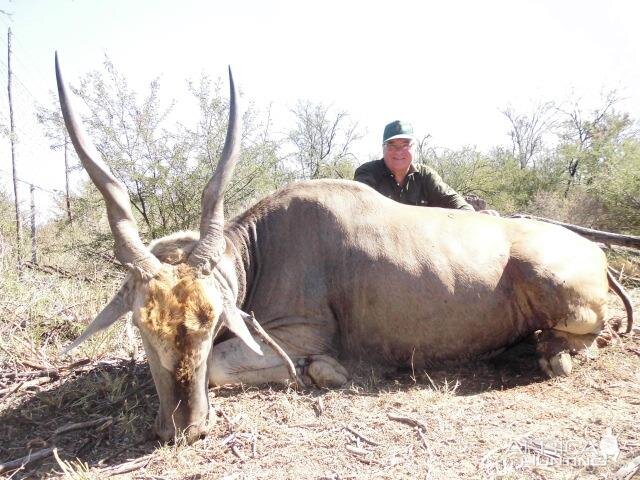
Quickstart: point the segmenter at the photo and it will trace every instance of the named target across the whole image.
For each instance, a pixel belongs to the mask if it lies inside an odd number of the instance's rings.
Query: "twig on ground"
[[[38,387],[44,384],[48,383],[57,379],[59,377],[40,377],[32,380],[20,382],[17,386],[6,387],[6,388],[0,390],[0,395],[4,395],[8,396],[20,390],[26,390],[33,387]],[[1,398],[4,399],[4,396]]]
[[[346,449],[353,454],[365,456],[370,454],[371,452],[368,450],[354,446],[350,445],[345,445]]]
[[[87,304],[94,301],[94,300],[95,299],[91,298],[90,299],[78,302],[71,304],[67,304],[63,307],[53,312],[47,314],[46,316],[49,318],[53,318],[57,317],[63,313],[70,311],[76,307]]]
[[[147,466],[151,460],[153,454],[149,454],[144,456],[137,458],[112,467],[108,467],[103,469],[99,471],[101,475],[112,476],[118,475],[131,472]]]
[[[421,440],[426,452],[427,456],[425,461],[427,468],[427,478],[429,478],[431,471],[432,464],[433,458],[433,452],[421,428],[416,428],[417,433]]]
[[[29,367],[37,370],[50,371],[52,370],[51,367],[44,366],[44,365],[33,362],[26,360],[24,360],[20,362],[23,366]]]
[[[73,371],[78,367],[89,363],[90,359],[86,358],[61,367],[59,369],[46,367],[42,365],[33,362],[25,361],[20,362],[22,365],[38,369],[34,371],[20,372],[16,371],[0,373],[1,376],[7,379],[12,379],[19,382],[15,385],[0,389],[0,400],[4,400],[13,394],[21,390],[26,390],[32,387],[40,386],[47,383],[57,380],[61,377],[63,372],[69,373]]]
[[[230,434],[221,441],[221,445],[225,445],[231,442],[235,441],[236,435],[237,437],[237,432],[233,432]]]
[[[388,413],[388,418],[391,420],[406,424],[410,426],[419,428],[426,432],[428,430],[426,426],[423,422],[419,421],[407,416]]]
[[[11,395],[17,391],[23,386],[25,382],[23,381],[19,383],[18,383],[14,386],[5,388],[0,390],[0,395],[3,395],[0,397],[0,401],[4,401],[6,399]]]
[[[255,458],[257,457],[257,445],[258,433],[256,432],[254,432],[252,438],[252,457]]]
[[[386,466],[381,462],[368,456],[356,455],[354,455],[350,458],[353,458],[364,464],[369,465],[371,465]]]
[[[47,369],[43,370],[40,370],[24,372],[20,372],[16,374],[15,378],[30,378],[45,377],[49,377],[55,379],[59,378],[59,374],[58,370],[54,369]]]
[[[230,448],[233,454],[238,458],[243,461],[245,460],[245,457],[244,456],[237,447],[235,443],[231,443]]]
[[[248,318],[243,317],[248,326],[252,328],[265,342],[268,345],[283,359],[288,369],[290,377],[294,383],[303,388],[306,386],[299,377],[292,361],[285,351],[269,336],[256,319],[254,314],[252,311],[249,316],[251,320],[250,322]]]
[[[640,470],[640,456],[637,456],[623,466],[618,470],[616,472],[612,478],[614,480],[629,480],[635,476]]]
[[[32,387],[38,387],[47,383],[53,382],[54,381],[58,379],[58,377],[39,377],[41,378],[36,378],[32,380],[25,382],[23,389],[28,389]]]
[[[417,433],[426,452],[426,457],[425,461],[427,469],[427,478],[430,478],[433,456],[433,452],[424,434],[427,430],[426,424],[407,416],[388,413],[388,417],[389,419],[403,423],[413,427]]]
[[[376,442],[365,436],[353,428],[347,425],[345,425],[345,429],[366,443],[367,443],[373,446],[378,446],[381,445],[377,442]]]
[[[87,283],[93,283],[97,281],[97,279],[93,279],[78,273],[68,271],[60,267],[52,265],[46,265],[35,263],[31,261],[25,261],[21,263],[21,265],[30,269],[40,272],[52,275],[56,275],[63,278],[75,279],[80,280]]]
[[[103,466],[107,462],[112,459],[118,456],[126,451],[132,450],[142,444],[147,442],[147,438],[136,442],[130,445],[127,445],[119,449],[113,453],[102,459],[97,462],[97,466]]]
[[[54,431],[53,436],[59,435],[73,431],[93,427],[99,427],[98,430],[106,423],[113,421],[112,417],[102,417],[97,419],[93,420],[68,424],[64,426],[60,427]]]
[[[92,359],[88,358],[84,358],[71,363],[60,367],[60,370],[71,371],[80,366],[83,366],[90,363]]]
[[[50,447],[43,449],[31,453],[23,457],[7,462],[0,464],[0,473],[11,470],[19,468],[23,468],[30,464],[45,458],[53,454],[54,447]]]
[[[623,274],[623,268],[619,271],[610,266],[608,267],[612,273],[618,277],[618,281],[621,282],[623,281],[623,275],[624,277],[624,282],[629,283],[635,283],[640,284],[640,278],[631,276],[629,275]]]

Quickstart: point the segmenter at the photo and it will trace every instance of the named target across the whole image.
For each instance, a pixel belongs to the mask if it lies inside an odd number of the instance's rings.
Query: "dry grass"
[[[0,342],[0,463],[54,446],[57,452],[23,470],[0,472],[8,478],[104,478],[122,472],[117,478],[162,479],[224,478],[228,479],[467,478],[606,478],[640,453],[640,334],[614,339],[596,360],[578,359],[572,377],[550,380],[544,378],[536,364],[532,345],[523,344],[490,361],[425,371],[401,372],[352,363],[353,381],[345,389],[297,391],[282,387],[221,388],[210,391],[213,419],[208,437],[191,446],[161,445],[148,437],[158,403],[147,365],[128,340],[124,323],[93,340],[73,360],[56,358],[58,347],[73,337],[106,300],[118,280],[96,271],[94,284],[27,272],[21,281],[6,275],[2,283]],[[609,428],[618,441],[619,458],[602,461],[599,444]],[[611,297],[615,315],[623,317],[619,300]],[[631,293],[636,310],[640,310],[640,289]],[[390,414],[410,419],[408,423],[391,419]],[[92,421],[90,426],[73,424]]]

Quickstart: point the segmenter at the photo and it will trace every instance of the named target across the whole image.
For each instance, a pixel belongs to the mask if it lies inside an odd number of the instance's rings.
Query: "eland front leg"
[[[299,320],[289,325],[281,326],[267,331],[274,341],[284,350],[294,363],[297,374],[305,384],[321,387],[340,387],[346,383],[349,376],[347,371],[337,360],[330,355],[330,336],[319,329],[310,327]],[[284,360],[276,351],[260,340],[263,356],[256,355],[238,338],[233,338],[214,345],[208,360],[208,377],[210,385],[238,384],[242,383],[252,385],[270,383],[285,383],[292,380]]]

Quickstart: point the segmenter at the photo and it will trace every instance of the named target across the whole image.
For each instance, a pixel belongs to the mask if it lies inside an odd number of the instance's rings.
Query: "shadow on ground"
[[[398,388],[406,388],[414,386],[421,386],[459,395],[473,395],[492,390],[505,390],[548,380],[539,368],[534,345],[528,341],[524,341],[487,360],[433,366],[428,368],[415,368],[407,367],[391,369],[373,369],[361,362],[351,366],[350,371],[354,372],[354,381],[364,387],[364,391],[370,394],[379,391],[389,391],[394,385]]]
[[[86,366],[52,381],[30,392],[18,394],[8,398],[0,417],[0,461],[5,462],[22,457],[48,447],[56,447],[62,458],[75,458],[92,466],[99,464],[106,466],[122,463],[123,458],[135,458],[152,452],[158,446],[148,436],[157,406],[157,399],[148,366],[144,363],[115,360]],[[61,470],[52,455],[44,460],[16,473],[12,478],[39,478]],[[97,425],[56,433],[60,429],[75,423],[92,421],[97,420]],[[3,471],[0,476],[12,473]]]
[[[47,447],[56,447],[64,459],[75,458],[91,467],[107,467],[152,453],[160,445],[151,435],[153,420],[158,407],[156,392],[146,363],[121,360],[114,360],[90,365],[61,377],[46,385],[39,391],[19,394],[9,397],[0,416],[0,463],[12,460]],[[372,367],[362,362],[352,362],[346,364],[353,374],[353,381],[343,390],[346,394],[375,396],[379,393],[418,387],[438,390],[457,395],[472,395],[491,390],[505,390],[546,380],[538,368],[533,345],[523,342],[491,360],[419,370]],[[40,478],[55,474],[61,470],[53,457],[49,457],[17,473],[11,478]],[[60,433],[59,429],[68,425],[96,420],[97,425]],[[238,394],[242,387],[217,389],[214,396],[227,398]],[[305,393],[321,397],[327,390],[313,390]]]

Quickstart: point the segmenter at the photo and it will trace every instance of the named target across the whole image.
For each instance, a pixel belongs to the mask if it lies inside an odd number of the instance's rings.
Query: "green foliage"
[[[498,146],[486,154],[468,146],[459,150],[438,152],[426,145],[427,137],[419,144],[419,159],[435,167],[447,183],[464,195],[473,194],[485,199],[490,207],[503,213],[526,212],[601,229],[638,234],[640,230],[640,136],[628,114],[617,112],[613,108],[617,101],[614,91],[606,96],[602,106],[585,115],[577,103],[570,110],[564,111],[550,103],[541,104],[531,115],[520,115],[508,109],[504,113],[511,123],[510,137],[513,144],[510,150]],[[548,140],[552,137],[556,139],[555,143]]]
[[[445,150],[441,152],[429,150],[419,154],[419,160],[431,166],[439,172],[445,182],[463,195],[475,194],[482,197],[489,195],[493,192],[493,185],[495,181],[495,173],[488,157],[471,147],[466,147],[459,150]]]
[[[120,179],[129,191],[133,206],[142,220],[141,225],[149,237],[154,238],[171,229],[183,228],[193,221],[190,205],[191,201],[182,202],[183,196],[175,196],[174,183],[185,174],[191,173],[187,167],[188,159],[185,155],[190,149],[190,145],[182,138],[177,137],[163,128],[174,105],[162,106],[159,94],[160,85],[157,79],[150,82],[149,90],[141,101],[129,86],[125,77],[117,71],[108,58],[105,62],[105,73],[94,71],[83,77],[77,93],[88,106],[91,113],[85,120],[90,136],[116,177]]]
[[[0,188],[0,268],[3,270],[10,267],[13,259],[12,252],[15,248],[15,213],[13,201],[9,199],[9,195],[4,190]]]
[[[594,113],[595,118],[590,120],[580,120],[577,113],[571,114],[570,119],[564,122],[562,129],[559,133],[560,143],[557,150],[558,159],[565,164],[569,175],[569,185],[578,183],[587,184],[591,183],[601,170],[610,161],[620,155],[625,141],[630,133],[632,122],[628,115],[605,111],[601,113],[597,112]]]
[[[640,233],[640,138],[627,138],[610,155],[605,163],[593,174],[589,187],[589,191],[602,202],[606,210],[606,214],[602,224],[608,228],[636,234]]]
[[[534,197],[531,202],[523,211],[529,213],[539,216],[586,227],[599,229],[604,228],[602,221],[606,213],[603,203],[586,189],[580,186],[576,186],[566,193],[561,189],[550,191],[542,191],[537,193]]]
[[[341,178],[353,178],[355,156],[351,150],[356,142],[361,138],[357,124],[348,122],[348,113],[340,111],[333,115],[331,107],[321,104],[314,104],[308,101],[299,101],[292,111],[296,123],[293,129],[289,131],[288,140],[293,148],[291,156],[294,177],[298,179]]]
[[[563,182],[559,181],[557,165],[545,159],[539,160],[536,165],[528,168],[522,168],[520,160],[512,153],[498,147],[486,155],[469,146],[458,150],[450,150],[439,153],[432,150],[421,159],[436,169],[447,183],[460,193],[464,195],[474,194],[486,200],[491,208],[497,209],[505,214],[525,210],[539,192],[551,191]]]
[[[540,103],[528,114],[521,114],[510,108],[502,111],[509,122],[511,147],[496,147],[485,153],[471,147],[452,150],[430,148],[428,135],[419,144],[417,157],[435,168],[450,185],[464,195],[473,194],[485,199],[490,207],[503,213],[530,212],[601,228],[632,233],[640,232],[640,138],[629,115],[615,111],[617,97],[614,91],[605,97],[600,108],[585,112],[577,101],[565,110],[550,102]],[[162,103],[159,80],[152,80],[145,94],[139,95],[130,88],[125,78],[107,58],[103,70],[91,72],[83,77],[76,91],[91,112],[85,119],[91,136],[113,172],[127,187],[143,236],[149,240],[176,230],[197,228],[200,216],[200,193],[216,167],[226,133],[229,106],[223,82],[204,76],[187,86],[199,114],[194,124],[171,123],[175,105]],[[280,139],[273,135],[269,112],[260,112],[250,103],[243,113],[242,155],[231,183],[225,194],[225,208],[230,216],[284,184],[296,179],[351,178],[357,161],[352,151],[362,134],[346,112],[324,105],[300,100],[291,111],[293,122]],[[90,234],[85,243],[107,252],[110,241],[101,198],[88,181],[73,199],[74,218],[82,218]],[[39,118],[54,148],[64,144],[66,136],[56,105],[53,109],[40,109]]]
[[[156,79],[150,82],[147,92],[141,97],[129,87],[126,77],[107,59],[103,71],[93,71],[84,76],[75,92],[88,107],[89,113],[84,119],[89,135],[114,174],[127,188],[142,236],[152,239],[177,230],[193,229],[199,226],[201,192],[213,173],[222,149],[227,127],[229,104],[219,79],[214,82],[204,75],[197,83],[191,82],[188,89],[197,104],[199,115],[194,125],[175,124],[170,121],[174,111],[173,103],[165,104],[161,101],[160,82]],[[268,121],[262,122],[257,111],[250,105],[243,117],[242,156],[225,197],[227,212],[233,212],[280,186],[286,179],[280,164],[279,144],[268,136]],[[57,105],[50,109],[40,108],[39,119],[54,149],[62,144],[66,137],[58,109]],[[93,215],[96,197],[94,187],[89,184],[75,200],[80,203],[73,207],[77,215]],[[98,232],[92,240],[97,241],[101,236]]]
[[[230,184],[225,194],[225,208],[230,213],[236,212],[249,203],[252,203],[269,192],[279,187],[286,181],[287,177],[282,168],[282,162],[279,151],[279,143],[269,137],[270,120],[268,115],[263,122],[253,105],[244,110],[243,121],[242,153]],[[200,113],[197,125],[191,128],[185,127],[184,134],[192,153],[189,157],[193,165],[186,186],[188,192],[201,192],[216,166],[221,153],[227,129],[229,105],[228,101],[222,94],[222,85],[219,79],[214,83],[204,74],[198,84],[190,83],[189,90],[198,104]],[[191,211],[197,224],[200,214],[200,198],[198,193],[195,208]],[[179,186],[185,180],[175,179]]]

